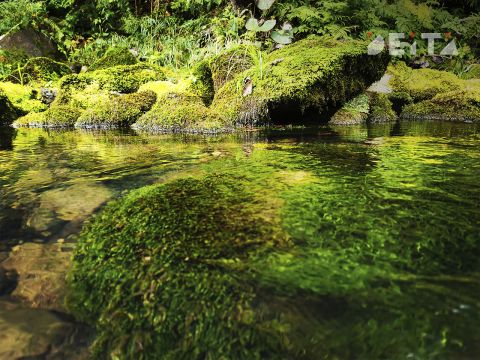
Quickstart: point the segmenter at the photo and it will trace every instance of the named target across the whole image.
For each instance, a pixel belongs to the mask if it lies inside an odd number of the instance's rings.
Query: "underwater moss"
[[[341,109],[336,112],[329,122],[329,124],[334,125],[345,125],[360,124],[365,122],[368,117],[369,111],[370,111],[369,96],[365,94],[362,94],[351,100],[346,103]]]
[[[66,105],[61,105],[57,106],[54,106],[43,112],[36,113],[32,112],[16,120],[13,124],[14,127],[35,127],[58,128],[64,128],[73,127],[75,123],[81,114],[79,109]]]
[[[123,95],[112,95],[110,100],[106,101],[102,99],[101,101],[82,113],[75,125],[76,127],[99,128],[113,128],[126,127],[132,125],[138,118],[142,114],[150,109],[156,101],[157,95],[152,90],[147,90],[136,93]]]
[[[179,359],[217,359],[226,356],[239,359],[250,359],[281,354],[286,350],[280,344],[280,333],[265,329],[255,321],[255,314],[251,307],[254,297],[251,274],[243,269],[249,258],[270,247],[281,247],[284,242],[282,232],[261,215],[261,208],[255,205],[253,193],[236,179],[223,176],[212,176],[202,179],[190,178],[144,188],[132,192],[123,199],[111,203],[82,231],[74,257],[74,264],[68,279],[70,286],[68,305],[77,317],[96,325],[98,336],[93,346],[94,358],[110,357],[148,359],[152,358]]]
[[[369,93],[370,99],[370,104],[371,108],[369,116],[369,121],[375,123],[394,121],[397,119],[397,115],[393,109],[393,105],[389,98],[389,94],[377,93]]]
[[[112,47],[107,50],[103,56],[92,64],[88,69],[88,71],[92,71],[109,68],[116,66],[123,65],[134,65],[138,63],[137,59],[131,52],[128,48],[124,47]]]
[[[46,83],[52,81],[56,81],[64,76],[72,73],[72,71],[68,65],[53,60],[45,57],[36,57],[28,60],[24,66],[18,70],[14,71],[10,78],[13,81],[20,82],[21,79],[22,84],[35,83]]]
[[[328,41],[312,36],[269,54],[262,62],[262,66],[256,66],[240,74],[221,88],[216,95],[212,105],[222,117],[224,123],[240,125],[258,124],[280,120],[287,121],[289,116],[302,117],[305,112],[316,113],[319,121],[321,114],[339,107],[382,76],[387,66],[388,58],[384,53],[378,56],[368,56],[363,42]],[[251,79],[253,86],[253,93],[247,97],[242,95],[243,82],[246,77]]]

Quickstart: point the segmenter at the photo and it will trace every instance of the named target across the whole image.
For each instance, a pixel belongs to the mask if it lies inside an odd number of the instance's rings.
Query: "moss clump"
[[[189,90],[190,83],[186,82],[180,82],[176,84],[166,81],[148,83],[141,87],[141,90],[153,90],[157,95],[157,101],[151,110],[140,117],[133,127],[139,129],[163,132],[194,132],[213,133],[225,130],[212,109],[206,107],[201,98]]]
[[[58,128],[62,128],[73,127],[75,123],[81,114],[81,111],[68,105],[61,105],[59,106],[55,106],[50,108],[46,111],[38,113],[30,113],[16,120],[13,124],[16,127],[35,127]]]
[[[24,84],[29,83],[45,83],[51,81],[56,81],[64,76],[73,73],[68,65],[61,63],[45,57],[30,58],[25,65],[20,69],[14,72],[10,77],[12,81],[21,82]]]
[[[400,114],[405,106],[413,103],[414,101],[410,94],[406,92],[393,92],[388,95],[389,99],[392,103],[392,107],[394,111],[398,114]]]
[[[29,112],[37,112],[46,110],[47,106],[41,102],[38,98],[39,95],[37,90],[32,87],[28,86],[24,86],[8,82],[0,82],[0,90],[7,96],[14,107],[21,113],[25,114]]]
[[[360,124],[365,122],[368,116],[370,109],[369,98],[367,94],[362,94],[346,103],[341,109],[337,111],[328,124],[337,125],[347,125]]]
[[[283,244],[283,233],[262,214],[261,202],[255,200],[255,195],[237,179],[211,176],[204,179],[185,179],[166,184],[147,187],[133,192],[121,200],[111,203],[82,231],[74,257],[74,264],[69,277],[70,290],[67,303],[77,317],[96,325],[99,336],[93,346],[93,355],[97,358],[115,357],[149,359],[154,358],[177,359],[218,359],[227,355],[232,358],[241,359],[281,356],[286,350],[279,343],[281,334],[272,329],[266,330],[260,321],[256,321],[253,306],[255,297],[252,282],[255,278],[246,269],[250,259],[261,254],[263,250]]]
[[[389,98],[387,94],[379,93],[371,93],[370,96],[370,104],[371,108],[369,117],[369,121],[375,123],[388,122],[397,120],[397,115],[393,109],[393,105]]]
[[[123,65],[134,65],[138,63],[137,59],[131,52],[128,48],[124,47],[113,47],[108,49],[104,55],[90,66],[88,70],[92,71],[109,68],[116,66]]]
[[[19,116],[20,116],[18,109],[15,108],[5,93],[0,89],[0,126],[3,125],[8,125]]]
[[[259,122],[285,120],[289,116],[301,117],[306,112],[314,113],[318,115],[337,108],[382,76],[387,66],[388,57],[385,53],[378,56],[367,56],[366,44],[353,41],[344,42],[336,41],[326,41],[314,36],[282,48],[266,56],[262,63],[262,67],[256,66],[238,75],[219,90],[212,104],[222,116],[224,122],[231,124],[258,124]],[[253,93],[245,98],[242,94],[243,81],[247,76],[253,81]]]
[[[260,56],[256,47],[251,45],[238,45],[226,50],[209,60],[209,67],[211,72],[214,89],[215,93],[228,82],[234,78],[237,75],[254,66]]]
[[[389,66],[388,70],[393,76],[390,82],[395,92],[400,92],[408,94],[415,101],[420,101],[430,99],[440,93],[461,90],[464,85],[464,82],[458,78],[455,74],[443,71],[428,69],[415,69],[409,68],[404,62],[400,62],[393,66]]]
[[[193,93],[201,97],[205,105],[209,106],[212,102],[214,97],[215,92],[211,69],[207,60],[204,60],[195,66],[192,71],[193,80],[190,89]]]
[[[137,92],[141,85],[151,81],[164,80],[166,76],[160,67],[153,65],[139,63],[139,64],[127,66],[116,66],[111,68],[84,73],[76,75],[69,75],[62,78],[59,83],[59,93],[55,102],[58,104],[68,104],[72,102],[85,108],[91,106],[91,101],[95,101],[95,94],[108,92],[129,93]]]
[[[416,119],[439,120],[465,122],[480,122],[480,88],[466,90],[454,91],[438,94],[430,100],[427,100],[406,106],[400,116],[405,119]]]
[[[117,128],[130,126],[137,120],[139,116],[147,111],[152,107],[156,100],[157,96],[154,91],[149,90],[141,92],[123,95],[113,95],[109,101],[102,101],[93,107],[84,111],[74,126],[80,127],[95,128]]]

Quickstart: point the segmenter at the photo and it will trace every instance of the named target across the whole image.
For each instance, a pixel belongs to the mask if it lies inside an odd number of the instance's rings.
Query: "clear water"
[[[35,129],[0,129],[0,261],[6,259],[15,245],[28,242],[48,245],[58,241],[74,243],[83,222],[109,200],[141,186],[187,176],[215,173],[241,174],[258,193],[270,200],[272,209],[281,209],[282,226],[290,235],[294,246],[288,251],[276,252],[254,264],[260,280],[258,310],[266,320],[274,320],[285,329],[285,339],[299,358],[318,359],[372,358],[411,359],[474,359],[480,356],[480,126],[472,124],[406,122],[386,125],[305,129],[284,129],[211,137],[176,135],[152,135],[112,132],[50,131]],[[0,311],[0,323],[5,312]],[[29,319],[36,318],[28,311]]]

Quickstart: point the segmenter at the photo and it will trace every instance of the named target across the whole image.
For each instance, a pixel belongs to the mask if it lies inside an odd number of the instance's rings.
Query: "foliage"
[[[107,50],[105,54],[99,59],[92,64],[88,69],[90,71],[98,70],[120,65],[133,65],[139,62],[137,59],[131,52],[128,48],[124,47],[114,47]]]

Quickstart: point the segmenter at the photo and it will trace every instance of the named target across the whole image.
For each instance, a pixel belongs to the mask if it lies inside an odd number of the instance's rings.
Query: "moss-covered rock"
[[[329,124],[334,125],[347,125],[360,124],[366,122],[370,110],[369,97],[368,95],[362,94],[351,100],[346,103],[341,109],[336,112],[329,122]]]
[[[32,87],[8,82],[0,82],[0,90],[4,92],[11,102],[14,107],[20,111],[18,112],[25,114],[29,112],[37,112],[46,110],[47,106],[40,101],[38,91]]]
[[[430,69],[413,69],[409,67],[403,62],[400,62],[394,65],[388,67],[388,72],[393,75],[393,76],[390,82],[394,91],[408,94],[414,101],[420,101],[430,99],[440,93],[461,90],[465,83],[454,74],[449,72]]]
[[[151,110],[140,117],[133,127],[139,129],[162,132],[192,132],[213,133],[226,130],[223,125],[219,120],[219,117],[214,114],[214,110],[206,107],[201,98],[190,90],[190,83],[182,81],[176,84],[168,81],[159,81],[161,82],[148,83],[141,87],[141,90],[153,90],[157,95],[157,101]]]
[[[99,334],[92,351],[95,357],[189,359],[219,359],[225,357],[243,359],[284,356],[286,349],[280,344],[281,330],[263,326],[262,321],[255,319],[253,274],[247,270],[250,259],[273,247],[282,247],[285,243],[283,231],[262,212],[262,202],[255,198],[255,194],[235,178],[212,176],[199,180],[191,178],[144,188],[131,193],[123,199],[109,204],[82,232],[75,252],[73,268],[69,277],[70,291],[67,303],[77,317],[96,325]]]
[[[13,106],[9,99],[6,95],[1,89],[0,92],[0,126],[7,125],[11,124],[19,115],[19,113],[17,109]]]
[[[149,90],[136,93],[123,95],[112,95],[108,101],[100,101],[99,103],[83,112],[75,124],[76,127],[97,128],[114,128],[127,127],[133,124],[138,118],[141,115],[150,109],[155,103],[157,96],[154,91]]]
[[[392,102],[392,107],[394,111],[398,114],[400,114],[405,106],[413,103],[414,101],[408,92],[394,91],[388,95],[388,99]]]
[[[193,68],[192,73],[192,77],[193,77],[190,89],[193,93],[201,97],[205,105],[209,106],[212,102],[214,97],[215,90],[211,71],[208,60],[204,60],[199,63]]]
[[[58,80],[64,76],[72,73],[72,71],[68,65],[53,60],[45,57],[30,58],[23,67],[13,72],[13,74],[9,77],[12,81],[19,82],[23,84],[32,83],[44,83]]]
[[[403,119],[441,120],[447,121],[470,122],[480,122],[480,86],[479,88],[466,90],[454,91],[438,94],[430,100],[425,100],[405,107],[401,115]]]
[[[164,80],[166,76],[160,67],[153,65],[140,63],[135,65],[128,65],[117,66],[106,69],[79,74],[68,75],[62,78],[59,83],[59,93],[54,103],[61,104],[72,104],[85,108],[89,107],[98,95],[103,96],[109,92],[126,93],[132,93],[137,92],[141,85],[151,81]]]
[[[54,106],[43,112],[36,113],[32,112],[16,120],[13,124],[16,127],[35,127],[58,128],[64,128],[73,127],[77,120],[81,114],[81,110],[67,105],[61,105],[57,106]]]
[[[258,124],[263,122],[290,121],[289,117],[301,118],[305,113],[320,115],[338,107],[359,93],[384,74],[389,57],[385,54],[374,56],[367,55],[366,43],[351,41],[346,42],[336,41],[327,41],[314,36],[285,47],[266,56],[262,62],[262,66],[255,66],[237,76],[218,91],[212,104],[221,115],[224,122],[230,124]],[[253,86],[253,93],[247,96],[243,95],[243,82],[246,77],[251,79]]]
[[[134,65],[138,63],[137,59],[128,48],[124,47],[113,47],[108,49],[104,55],[90,66],[88,70],[91,71],[99,70],[121,65]]]
[[[389,98],[388,94],[376,93],[369,94],[370,98],[370,108],[369,121],[373,123],[377,123],[395,121],[397,118],[397,114],[393,109],[393,105]]]

